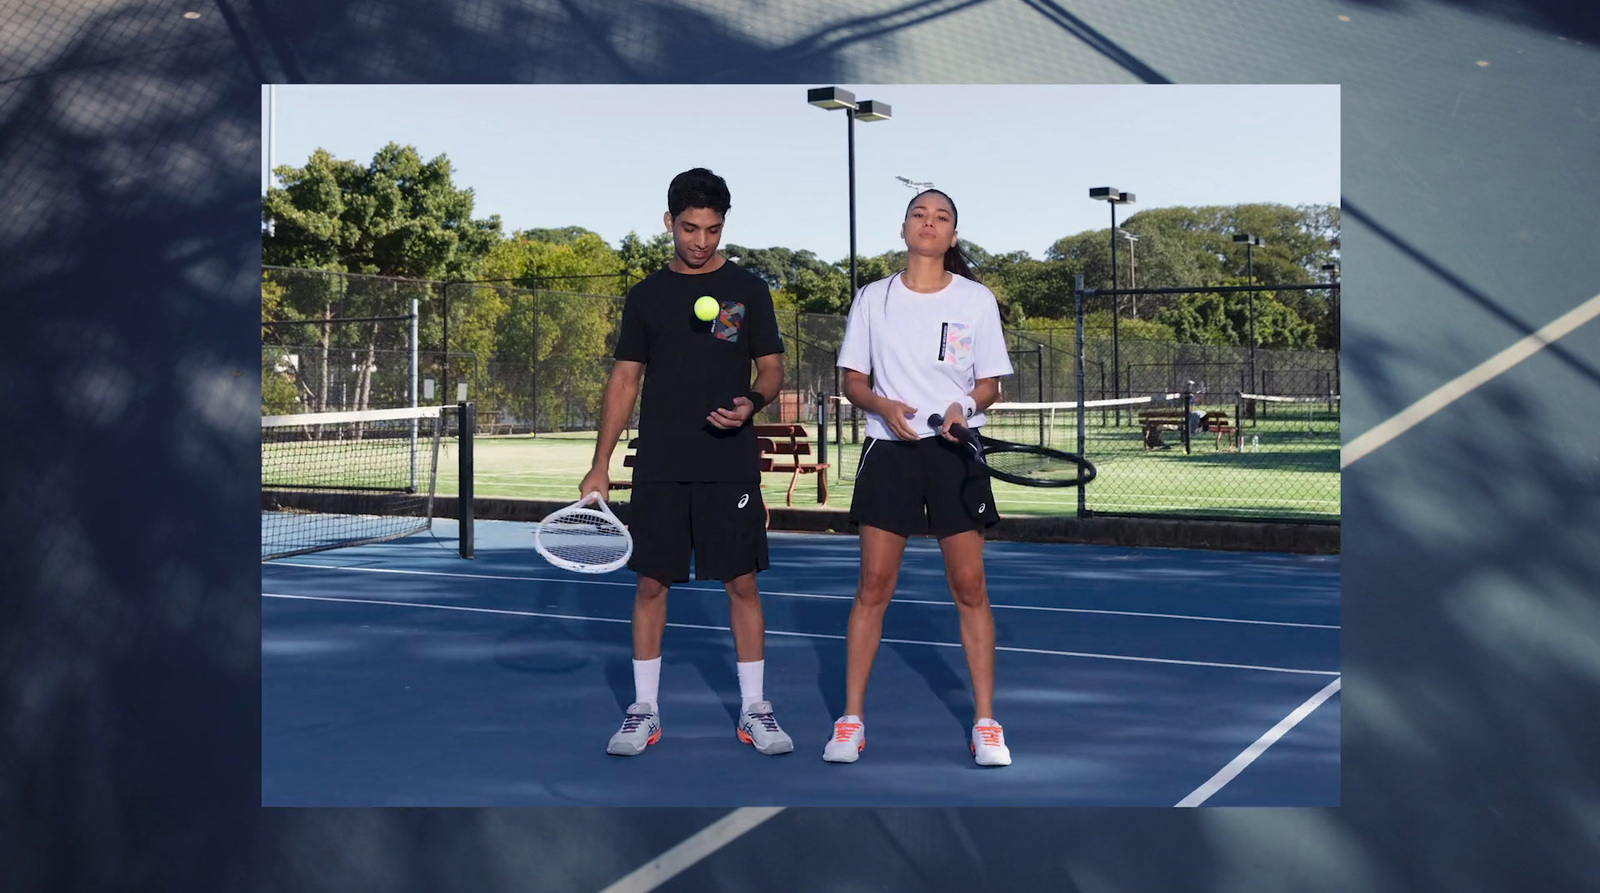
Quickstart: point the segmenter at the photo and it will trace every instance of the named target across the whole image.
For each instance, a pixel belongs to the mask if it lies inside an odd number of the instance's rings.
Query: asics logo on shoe
[[[736,508],[743,508],[748,504],[749,498],[749,494],[747,493],[741,496],[737,504]]]

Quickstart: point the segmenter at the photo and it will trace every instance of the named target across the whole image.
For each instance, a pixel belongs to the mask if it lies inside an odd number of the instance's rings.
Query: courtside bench
[[[808,430],[802,425],[788,424],[759,424],[754,426],[760,452],[760,470],[765,473],[786,474],[790,476],[786,496],[786,505],[792,506],[795,490],[802,475],[811,474],[817,475],[819,505],[826,505],[828,496],[825,470],[829,467],[828,463],[804,461],[802,457],[808,457],[813,453]],[[629,468],[635,467],[639,438],[629,440],[623,465]],[[611,489],[628,489],[632,487],[632,480],[614,480],[610,482]]]
[[[1180,409],[1151,409],[1141,411],[1139,415],[1143,434],[1143,442],[1146,450],[1166,446],[1160,438],[1160,432],[1164,430],[1180,431],[1187,422],[1184,412]],[[1216,434],[1216,448],[1220,450],[1223,446],[1225,437],[1228,444],[1237,446],[1238,429],[1236,425],[1230,422],[1225,411],[1208,411],[1205,415],[1208,432]]]

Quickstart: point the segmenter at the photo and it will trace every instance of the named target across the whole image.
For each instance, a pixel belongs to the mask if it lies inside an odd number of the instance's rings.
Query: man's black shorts
[[[769,567],[765,509],[758,482],[636,482],[632,490],[628,524],[635,548],[627,566],[638,573],[668,583],[689,581],[692,555],[695,579],[728,581]]]
[[[988,476],[963,451],[967,448],[935,436],[912,442],[869,438],[865,441],[854,488],[850,514],[851,523],[879,528],[904,536],[927,535],[942,537],[993,526],[999,518]]]

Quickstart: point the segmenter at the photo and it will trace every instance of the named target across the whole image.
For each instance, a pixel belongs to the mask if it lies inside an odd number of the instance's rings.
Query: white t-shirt
[[[918,413],[911,426],[924,438],[938,433],[927,424],[930,415],[944,413],[947,407],[971,393],[978,379],[1013,374],[996,298],[986,286],[956,274],[940,292],[925,294],[909,290],[897,275],[864,285],[854,298],[837,366],[872,375],[874,393],[912,406]],[[898,439],[879,415],[868,412],[867,436],[881,439]],[[974,429],[986,421],[981,411],[966,421]]]

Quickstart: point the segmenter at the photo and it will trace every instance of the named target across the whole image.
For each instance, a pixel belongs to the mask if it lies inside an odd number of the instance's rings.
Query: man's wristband
[[[965,418],[969,419],[977,413],[977,408],[975,399],[969,395],[963,395],[959,401],[964,410]]]
[[[752,389],[745,394],[746,398],[750,400],[753,405],[752,415],[761,411],[767,403],[766,399],[759,391]]]

